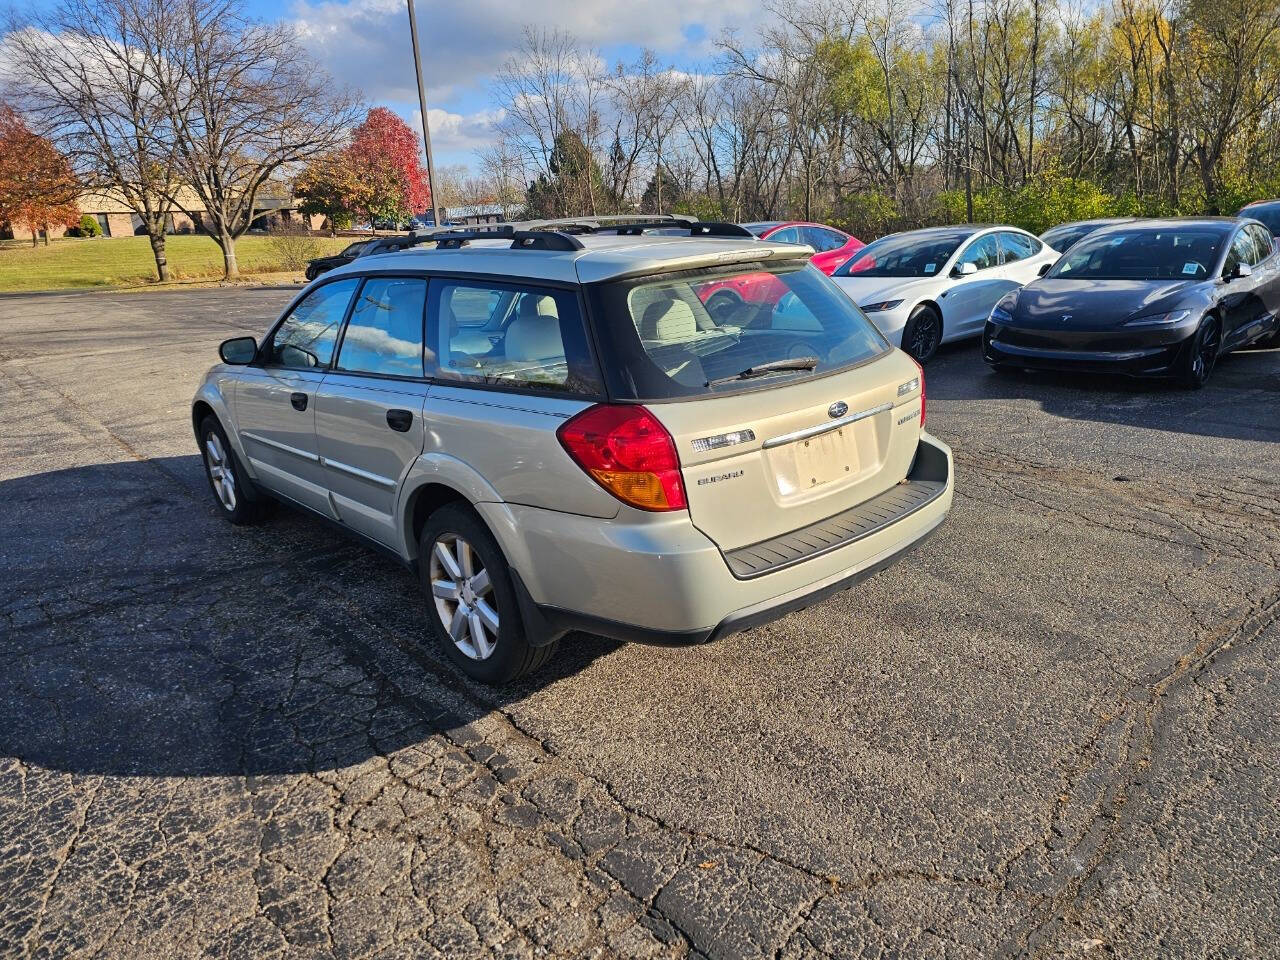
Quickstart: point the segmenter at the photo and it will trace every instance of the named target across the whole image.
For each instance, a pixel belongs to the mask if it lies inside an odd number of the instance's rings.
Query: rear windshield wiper
[[[816,356],[782,359],[759,364],[747,368],[732,376],[709,380],[706,385],[707,387],[764,376],[777,372],[811,370],[815,368],[820,361]]]

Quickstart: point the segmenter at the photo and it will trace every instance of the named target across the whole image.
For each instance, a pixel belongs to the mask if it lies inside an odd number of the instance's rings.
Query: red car
[[[865,246],[863,242],[834,227],[800,221],[767,221],[741,224],[759,238],[777,242],[809,244],[816,251],[810,262],[825,274],[830,275]],[[769,274],[741,276],[732,281],[719,281],[703,285],[697,292],[714,318],[729,320],[744,301],[753,304],[772,304],[787,292],[787,287]]]
[[[772,221],[742,224],[759,238],[777,242],[800,243],[808,244],[816,251],[810,262],[825,274],[830,275],[866,245],[861,241],[836,228],[820,224],[792,221]]]

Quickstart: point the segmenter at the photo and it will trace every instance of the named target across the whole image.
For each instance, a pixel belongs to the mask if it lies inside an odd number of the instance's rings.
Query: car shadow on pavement
[[[926,371],[930,401],[1007,400],[1033,400],[1049,414],[1070,419],[1139,427],[1219,438],[1280,442],[1280,349],[1236,351],[1220,358],[1206,387],[1190,391],[1169,380],[1146,380],[1097,374],[1044,371],[993,372],[983,360],[975,341],[946,345]]]
[[[197,456],[85,465],[0,482],[0,754],[68,773],[157,776],[266,775],[345,766],[422,741],[433,733],[465,727],[498,706],[519,700],[613,652],[620,644],[599,637],[571,635],[543,670],[497,691],[475,685],[444,659],[425,632],[427,606],[410,571],[321,522],[281,507],[252,527],[234,528],[218,517]]]

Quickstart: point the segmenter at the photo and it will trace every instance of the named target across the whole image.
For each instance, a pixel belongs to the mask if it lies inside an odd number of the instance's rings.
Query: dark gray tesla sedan
[[[1007,295],[992,310],[983,335],[984,359],[997,370],[1011,368],[1070,369],[1175,378],[1191,388],[1204,385],[1220,355],[1251,344],[1280,345],[1280,258],[1269,230],[1255,219],[1206,217],[1139,221],[1103,228],[1077,242],[1043,277]]]

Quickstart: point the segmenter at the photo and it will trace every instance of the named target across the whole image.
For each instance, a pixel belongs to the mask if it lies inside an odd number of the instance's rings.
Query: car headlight
[[[893,309],[901,305],[903,299],[894,299],[874,303],[862,304],[861,309],[865,312],[878,312]]]
[[[1163,313],[1141,316],[1125,321],[1124,326],[1171,326],[1182,322],[1191,316],[1191,311],[1185,309]]]
[[[992,310],[989,319],[990,322],[1000,324],[1008,324],[1012,323],[1013,317],[1009,310],[998,304]]]

